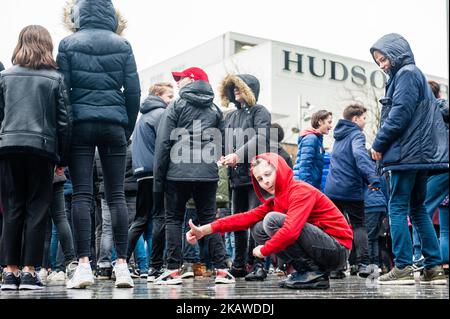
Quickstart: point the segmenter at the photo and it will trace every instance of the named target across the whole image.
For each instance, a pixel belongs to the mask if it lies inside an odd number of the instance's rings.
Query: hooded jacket
[[[215,182],[219,180],[217,162],[222,154],[222,150],[224,131],[223,115],[219,108],[213,103],[214,93],[209,83],[200,80],[188,84],[180,90],[179,97],[169,105],[161,118],[157,133],[154,162],[154,192],[163,192],[165,180],[196,182],[194,181]]]
[[[383,154],[382,162],[384,170],[441,170],[448,169],[449,158],[448,149],[448,135],[434,96],[423,73],[416,67],[413,54],[408,43],[402,36],[393,33],[384,36],[377,41],[370,50],[373,57],[374,51],[379,51],[388,58],[392,66],[389,72],[389,79],[386,85],[385,97],[379,101],[384,105],[381,112],[381,127],[377,134],[372,146],[374,150]]]
[[[235,168],[229,170],[231,186],[233,188],[247,185],[251,185],[250,168],[250,161],[263,147],[263,152],[269,151],[270,139],[271,115],[265,107],[257,103],[260,90],[260,84],[257,78],[252,75],[246,74],[240,74],[238,75],[227,75],[221,83],[219,87],[219,91],[221,99],[221,103],[223,107],[228,107],[230,102],[234,104],[237,109],[227,114],[225,120],[226,138],[225,154],[236,153],[239,157],[240,161]],[[234,87],[238,88],[245,102],[242,104],[235,100],[234,91]]]
[[[294,166],[294,179],[301,180],[310,184],[320,190],[324,162],[323,161],[324,152],[323,141],[323,135],[311,128],[302,131],[298,139],[298,150],[296,162]]]
[[[141,116],[137,122],[135,129],[133,133],[132,152],[133,170],[134,174],[138,179],[146,176],[153,176],[154,157],[155,151],[156,134],[161,117],[166,109],[167,105],[160,97],[153,95],[149,95],[140,107]]]
[[[138,112],[140,101],[140,85],[133,53],[130,43],[119,35],[125,29],[125,22],[118,12],[116,12],[110,0],[78,0],[70,2],[65,9],[64,20],[66,26],[73,34],[60,41],[57,62],[63,74],[73,108],[74,122],[100,122],[118,124],[125,128],[127,140],[132,134]]]
[[[365,137],[358,125],[348,120],[340,119],[337,124],[334,130],[334,135],[335,141],[330,162],[330,167],[325,186],[324,192],[330,199],[349,201],[364,201],[364,189],[370,184],[377,189],[380,185],[379,178],[376,173],[375,168],[367,152],[365,144],[366,144]]]
[[[226,217],[213,222],[211,226],[213,232],[225,232],[245,230],[264,219],[265,215],[271,212],[279,212],[287,215],[283,225],[271,239],[267,241],[261,249],[261,253],[265,256],[282,251],[295,242],[300,235],[303,227],[306,222],[316,226],[335,239],[347,249],[351,249],[352,245],[353,233],[343,215],[330,199],[314,187],[302,181],[294,181],[292,171],[281,157],[273,153],[267,153],[256,156],[267,161],[276,168],[275,196],[268,199],[262,195],[262,191],[256,179],[252,176],[252,181],[255,192],[263,204],[250,211]]]

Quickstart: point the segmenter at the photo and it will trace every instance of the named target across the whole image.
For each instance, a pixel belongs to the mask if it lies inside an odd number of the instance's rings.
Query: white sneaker
[[[66,277],[65,272],[62,271],[56,272],[57,271],[53,272],[47,277],[47,281],[52,282],[65,281]]]
[[[114,267],[115,279],[116,277],[115,283],[115,287],[120,288],[132,288],[134,287],[134,283],[130,273],[128,267],[127,263],[123,263],[119,264],[115,264]]]
[[[226,269],[217,269],[216,272],[215,283],[218,284],[231,284],[235,283],[235,279],[233,275]]]
[[[180,271],[179,269],[171,270],[167,269],[162,275],[155,279],[154,284],[157,285],[175,285],[182,284],[183,280],[182,280]]]
[[[74,272],[73,277],[68,280],[66,284],[66,287],[70,289],[73,288],[78,289],[82,289],[94,284],[94,276],[93,276],[91,267],[89,263],[79,263]]]
[[[43,268],[41,268],[38,274],[40,279],[43,281],[46,281],[48,276],[48,272],[47,269]]]

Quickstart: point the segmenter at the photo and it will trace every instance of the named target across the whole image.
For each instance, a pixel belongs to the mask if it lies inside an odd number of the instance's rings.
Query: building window
[[[236,41],[235,42],[235,54],[239,53],[240,52],[248,50],[254,47],[256,45],[254,44],[244,42]]]

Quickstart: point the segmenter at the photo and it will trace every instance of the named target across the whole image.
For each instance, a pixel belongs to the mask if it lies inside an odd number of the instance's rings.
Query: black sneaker
[[[355,276],[358,275],[358,266],[356,265],[351,265],[350,268],[350,274],[351,276]],[[332,279],[334,279],[333,277]]]
[[[134,266],[130,266],[128,267],[131,277],[131,278],[135,278],[135,279],[140,277],[140,270]]]
[[[101,267],[97,266],[96,269],[96,278],[100,280],[110,280],[112,277],[112,267]]]
[[[287,279],[285,283],[285,287],[293,289],[327,289],[330,287],[329,282],[329,278],[327,274],[323,272],[319,271],[310,271],[306,272],[298,272],[294,274]]]
[[[241,268],[233,266],[232,267],[229,272],[233,277],[237,278],[241,278],[245,277],[248,273],[244,266]]]
[[[329,278],[332,279],[342,279],[346,277],[345,272],[342,270],[338,270],[336,271],[331,271],[329,275]]]
[[[265,280],[267,276],[267,272],[263,266],[264,265],[258,264],[255,265],[253,271],[245,276],[245,280],[248,281],[263,281]]]
[[[20,281],[19,290],[37,290],[45,288],[39,277],[36,273],[33,274],[29,272],[23,272],[21,275]]]
[[[20,285],[20,275],[18,276],[11,272],[4,272],[2,278],[1,290],[18,290]]]
[[[159,269],[151,267],[148,272],[147,282],[154,282],[156,278],[160,277],[164,272],[164,269]]]

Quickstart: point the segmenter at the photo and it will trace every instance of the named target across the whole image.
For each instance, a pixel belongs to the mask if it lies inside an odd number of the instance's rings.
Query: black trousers
[[[136,215],[130,227],[128,234],[128,258],[130,258],[140,237],[145,231],[149,222],[153,223],[152,232],[152,248],[150,265],[155,268],[161,268],[163,265],[163,260],[165,244],[165,228],[164,193],[153,193],[153,178],[149,179],[143,179],[138,182],[138,188],[136,200]]]
[[[4,209],[2,237],[0,247],[0,265],[12,265],[35,266],[41,265],[43,256],[46,229],[48,217],[48,210],[52,200],[52,186],[54,171],[54,163],[44,157],[23,154],[19,155],[8,155],[0,157],[0,185],[1,201]]]
[[[95,234],[95,220],[93,196],[93,167],[95,150],[97,146],[100,157],[104,181],[105,197],[111,213],[111,219],[117,255],[117,258],[126,258],[128,239],[128,211],[125,197],[124,186],[126,154],[126,147],[125,130],[122,126],[115,124],[83,122],[74,125],[69,166],[73,188],[72,205],[72,214],[76,253],[78,258],[91,256],[91,249],[95,244],[95,240],[91,234]]]
[[[354,236],[353,240],[352,251],[351,255],[355,255],[355,258],[352,257],[350,262],[353,264],[353,260],[354,258],[357,265],[362,264],[368,265],[370,262],[369,257],[368,238],[367,231],[365,223],[364,201],[350,201],[332,200],[341,212],[345,214],[348,219],[353,229]]]
[[[236,214],[248,211],[262,204],[255,193],[252,185],[246,185],[248,186],[243,186],[232,189],[232,213]],[[252,251],[255,246],[253,238],[249,240],[248,229],[243,231],[238,231],[234,232],[235,240],[235,258],[233,262],[234,267],[242,269],[253,256]],[[255,258],[254,263],[261,263],[264,262],[260,259]]]
[[[176,269],[180,267],[182,263],[182,228],[187,201],[192,197],[195,203],[197,213],[200,225],[204,225],[214,221],[216,213],[216,200],[217,182],[189,182],[167,181],[166,233],[167,251],[167,269]],[[226,255],[224,245],[219,233],[214,233],[204,238],[208,238],[210,257],[215,268],[220,269],[226,268]]]

